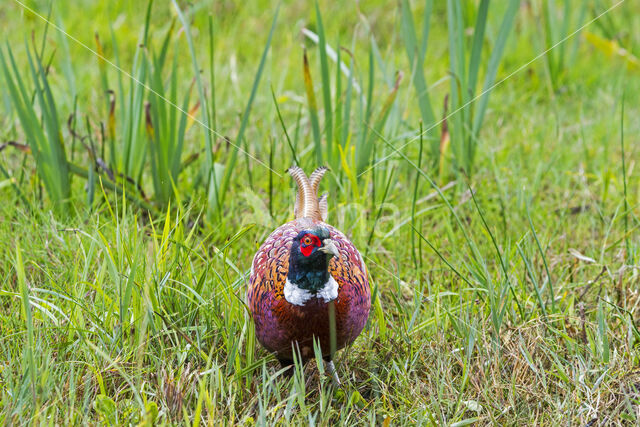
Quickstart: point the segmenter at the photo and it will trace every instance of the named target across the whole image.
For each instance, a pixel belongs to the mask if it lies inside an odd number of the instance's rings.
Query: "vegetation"
[[[638,1],[467,0],[297,4],[265,2],[89,2],[80,8],[70,1],[13,1],[0,4],[4,29],[0,51],[0,250],[0,420],[5,423],[198,424],[202,423],[289,424],[633,424],[640,422],[640,176],[637,170],[640,102]],[[244,296],[253,253],[271,231],[293,217],[294,184],[284,172],[293,163],[310,171],[321,162],[331,167],[323,189],[329,193],[329,222],[347,233],[366,259],[374,298],[368,325],[354,345],[339,354],[336,364],[344,386],[335,388],[319,363],[298,366],[292,378],[284,377],[273,357],[257,344]]]

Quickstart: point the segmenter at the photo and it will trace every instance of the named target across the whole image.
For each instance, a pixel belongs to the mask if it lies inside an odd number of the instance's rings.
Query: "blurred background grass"
[[[482,1],[317,3],[281,2],[177,2],[189,24],[202,91],[198,87],[184,26],[171,2],[138,2],[54,2],[34,1],[24,3],[137,78],[194,116],[181,125],[182,115],[92,53],[11,0],[0,5],[6,71],[0,74],[0,198],[0,245],[2,417],[6,422],[213,422],[221,417],[240,423],[274,422],[469,423],[638,422],[638,199],[638,109],[639,1],[627,0],[514,75],[524,65],[615,4],[611,1],[520,1],[496,73],[496,82],[511,76],[492,91],[480,132],[470,131],[479,103],[447,121],[449,133],[425,119],[417,71],[423,74],[435,122],[445,115],[444,99],[459,90],[461,99],[449,100],[448,113],[472,97],[451,58],[480,56],[475,94],[479,94],[510,2],[491,2],[483,36],[474,43]],[[330,196],[330,222],[348,233],[367,260],[375,296],[371,319],[361,339],[338,360],[348,384],[338,393],[309,365],[304,378],[280,379],[270,357],[256,345],[244,300],[249,265],[256,248],[274,228],[292,217],[293,185],[283,172],[296,161],[309,171],[321,156],[333,169],[325,184]],[[345,64],[340,72],[303,30],[324,38]],[[22,97],[11,95],[7,77],[26,86]],[[304,84],[303,51],[307,49],[312,86]],[[67,161],[59,163],[59,137]],[[470,147],[477,147],[472,158],[460,157]],[[416,43],[411,44],[408,22],[412,21]],[[415,65],[424,45],[424,67]],[[19,119],[19,104],[32,114]],[[36,166],[38,140],[44,154]],[[270,43],[268,39],[279,4],[279,11]],[[228,190],[218,193],[227,173]],[[430,28],[424,44],[425,15]]]

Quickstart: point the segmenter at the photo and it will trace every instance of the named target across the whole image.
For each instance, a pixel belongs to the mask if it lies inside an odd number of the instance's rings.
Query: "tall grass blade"
[[[342,84],[341,67],[342,63],[341,58],[341,49],[338,49],[336,58],[335,81],[335,108],[333,113],[334,135],[332,145],[342,145],[341,137],[343,113],[343,106],[344,100],[342,94]],[[339,47],[339,41],[335,44]],[[332,151],[335,151],[332,147]]]
[[[608,364],[610,359],[610,345],[607,332],[608,328],[608,324],[606,318],[605,308],[602,299],[598,303],[597,313],[598,331],[599,345],[600,354],[603,363]]]
[[[475,196],[475,193],[467,181],[467,186],[472,198],[475,207],[480,217],[485,230],[489,236],[494,249],[499,260],[503,275],[503,281],[508,287],[518,308],[520,315],[524,320],[524,310],[522,307],[509,278],[509,272],[501,250],[498,245],[493,233],[488,224]]]
[[[367,258],[371,245],[373,238],[374,233],[376,229],[376,226],[381,216],[389,191],[395,172],[395,168],[392,168],[388,174],[387,181],[383,195],[372,227],[367,242],[365,254],[365,259]]]
[[[451,81],[450,88],[450,97],[452,108],[456,113],[449,116],[448,123],[450,134],[452,152],[456,163],[454,167],[456,171],[461,169],[470,175],[469,164],[468,132],[465,128],[466,121],[470,113],[470,107],[467,103],[469,95],[465,64],[464,24],[462,16],[462,3],[455,0],[447,0],[447,19]]]
[[[536,296],[542,315],[546,323],[547,319],[546,305],[543,300],[538,281],[531,266],[529,261],[526,257],[519,243],[516,247],[519,254],[525,265],[526,270],[529,277],[536,293]]]
[[[215,34],[214,29],[213,16],[210,14],[208,23],[209,31],[209,69],[210,75],[211,95],[210,118],[210,122],[212,125],[213,129],[217,129],[217,118],[216,95],[216,89],[215,91],[216,84],[214,60],[215,56],[214,42],[215,40],[214,36]]]
[[[489,0],[482,0],[479,5],[474,32],[473,42],[471,50],[471,55],[469,61],[469,71],[468,86],[473,90],[475,89],[477,82],[478,72],[480,68],[480,63],[482,48],[484,41],[484,36],[489,6]]]
[[[30,381],[30,388],[33,396],[33,402],[35,405],[37,399],[36,392],[37,377],[36,366],[34,354],[35,349],[34,330],[33,318],[31,308],[29,291],[26,279],[22,256],[22,251],[18,243],[15,250],[15,265],[22,304],[21,308],[22,316],[26,326],[26,342],[23,351],[24,362],[25,364],[24,374],[28,374]]]
[[[242,143],[245,131],[248,123],[251,110],[258,88],[264,68],[276,25],[279,11],[279,5],[275,12],[265,47],[263,51],[259,65],[254,80],[250,96],[244,111],[240,127],[236,139],[236,148],[231,151],[231,156],[227,161],[225,166],[223,179],[220,185],[220,191],[216,194],[216,198],[222,206],[225,194],[229,186],[231,178],[235,171],[235,163],[237,158],[238,146]]]
[[[58,32],[58,42],[61,47],[62,53],[62,68],[69,90],[70,99],[75,99],[77,95],[76,78],[74,73],[72,59],[67,38],[63,34],[62,32]],[[59,14],[56,21],[57,26],[64,31],[64,23]]]
[[[311,124],[316,156],[316,163],[321,166],[324,162],[323,159],[321,135],[320,130],[318,117],[317,104],[315,97],[313,84],[306,48],[303,53],[303,65],[304,83],[307,96],[310,120]]]
[[[468,14],[469,3],[447,0],[447,17],[449,44],[450,69],[452,74],[450,89],[451,114],[448,118],[451,146],[456,169],[461,168],[467,176],[471,174],[480,131],[487,108],[490,91],[494,84],[499,64],[520,3],[520,0],[510,0],[503,18],[484,73],[484,82],[480,95],[476,98],[477,83],[480,71],[486,26],[489,12],[489,0],[482,0],[479,5],[476,16],[473,41],[470,54],[465,46],[465,32],[464,16]],[[469,62],[464,61],[469,54]]]
[[[351,111],[352,103],[352,99],[354,87],[354,79],[350,76],[353,76],[354,72],[355,62],[352,56],[350,59],[349,75],[350,77],[347,82],[347,86],[344,99],[343,116],[341,123],[342,126],[340,140],[341,148],[343,151],[346,146],[350,136]]]
[[[368,133],[368,137],[364,144],[359,149],[357,155],[357,169],[359,173],[365,170],[369,166],[374,148],[375,147],[374,142],[382,132],[390,113],[392,107],[396,99],[396,97],[403,75],[400,71],[396,77],[395,82],[391,90],[386,99],[383,103],[377,119],[373,126],[372,132]]]
[[[14,109],[17,113],[27,140],[36,161],[36,169],[57,212],[61,214],[69,214],[71,186],[69,174],[69,169],[63,144],[55,103],[48,83],[48,79],[38,55],[34,59],[28,46],[26,48],[31,75],[35,88],[35,95],[40,111],[40,120],[32,102],[31,97],[26,88],[11,49],[7,45],[7,50],[11,69],[7,63],[4,52],[0,48],[0,61]]]
[[[124,115],[121,119],[124,127],[121,133],[122,155],[119,172],[139,183],[142,175],[147,153],[147,145],[144,130],[144,115],[145,85],[147,81],[148,71],[147,62],[144,57],[144,51],[148,44],[148,37],[153,0],[149,0],[145,19],[145,23],[139,46],[134,57],[133,70],[132,74],[136,76],[136,81],[131,80],[128,97],[122,92],[122,103]]]
[[[528,201],[524,201],[526,202],[526,209],[528,221],[538,249],[540,255],[541,255],[545,269],[547,274],[547,278],[549,286],[549,291],[551,302],[553,312],[555,312],[555,295],[552,276],[551,276],[545,254],[539,241],[529,210],[529,206]]]
[[[218,181],[216,181],[216,173],[213,162],[213,134],[209,118],[209,111],[207,99],[200,75],[200,69],[197,58],[194,44],[189,24],[184,14],[178,4],[176,0],[172,0],[172,3],[182,24],[187,41],[197,88],[199,97],[202,119],[202,123],[204,127],[205,148],[205,169],[207,174],[206,181],[210,194],[213,192],[214,197],[209,196],[209,202],[213,201],[214,206],[209,206],[209,213],[214,207],[219,213],[221,204],[217,196],[218,192]]]
[[[541,18],[543,22],[542,35],[546,52],[544,59],[551,91],[558,90],[565,80],[568,69],[575,59],[575,55],[580,37],[574,37],[573,40],[564,42],[569,32],[569,28],[572,21],[577,22],[576,27],[582,24],[586,10],[588,6],[588,2],[581,2],[579,7],[574,4],[569,0],[564,0],[561,14],[562,18],[558,18],[558,9],[554,0],[547,0],[542,2]],[[576,19],[576,10],[578,11]]]
[[[634,265],[634,255],[632,251],[629,236],[629,223],[628,219],[629,213],[629,209],[627,189],[627,176],[625,156],[624,135],[624,125],[625,103],[625,97],[623,92],[621,107],[620,130],[620,141],[622,160],[623,193],[624,217],[624,225],[625,235],[626,251],[627,263],[630,265]]]
[[[275,94],[272,86],[271,91],[272,97],[278,118],[282,128],[288,145],[291,151],[294,162],[295,165],[299,165],[299,161],[296,155],[296,151],[290,137],[283,119]]]
[[[416,202],[418,197],[419,179],[420,175],[416,172],[414,184],[414,189],[412,201],[411,222],[412,228],[416,228],[415,218],[416,206]],[[417,168],[420,169],[422,165],[423,143],[423,133],[422,122],[420,125],[419,151],[417,164]],[[418,259],[416,254],[415,241],[415,233],[411,233],[411,246],[412,248],[411,252],[414,264],[414,268],[418,270]]]
[[[510,0],[497,36],[492,51],[486,71],[484,83],[482,89],[483,94],[477,102],[473,124],[473,135],[478,135],[485,115],[490,93],[490,89],[494,84],[497,71],[499,65],[517,12],[520,4],[519,0]]]
[[[319,6],[317,0],[315,3],[315,8],[319,40],[318,44],[320,60],[323,96],[324,112],[325,119],[324,128],[326,137],[325,137],[327,146],[326,150],[328,163],[333,166],[333,153],[334,149],[333,130],[333,114],[331,98],[331,90],[329,70],[327,55],[326,42],[325,33]]]
[[[364,156],[360,154],[369,149],[368,146],[371,140],[369,135],[372,112],[373,112],[373,97],[375,73],[375,64],[373,51],[371,50],[369,54],[369,67],[367,95],[368,96],[359,98],[358,107],[359,118],[361,125],[361,131],[355,145],[355,153],[357,154],[356,167],[360,164],[366,163]],[[375,184],[374,186],[373,196],[371,199],[372,204],[375,197]],[[359,176],[363,171],[357,170]]]
[[[417,96],[423,124],[429,130],[435,122],[435,117],[433,110],[428,87],[423,69],[426,51],[428,44],[428,37],[430,29],[430,21],[433,4],[433,0],[426,0],[423,21],[423,36],[420,45],[418,45],[413,16],[408,0],[402,0],[401,7],[401,33],[407,55],[411,69],[411,74],[413,83]],[[428,138],[431,142],[431,147],[432,155],[436,156],[437,150],[437,140],[431,137],[435,134],[432,128],[427,134]]]
[[[151,171],[155,194],[155,202],[165,207],[174,196],[174,187],[177,183],[182,167],[181,159],[188,125],[188,115],[181,112],[188,111],[193,114],[199,105],[190,110],[189,105],[191,88],[187,90],[181,102],[178,98],[179,77],[178,72],[178,57],[174,56],[171,66],[168,81],[165,83],[164,70],[174,25],[172,24],[168,31],[162,44],[159,53],[153,52],[147,66],[149,70],[149,101],[145,108],[147,137],[149,141],[149,148]],[[180,110],[166,104],[167,99],[173,105],[181,105]]]

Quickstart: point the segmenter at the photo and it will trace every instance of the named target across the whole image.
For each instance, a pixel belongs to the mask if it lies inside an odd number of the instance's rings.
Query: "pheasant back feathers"
[[[293,348],[298,348],[303,360],[313,357],[313,338],[319,341],[323,355],[327,356],[355,340],[366,324],[371,304],[371,298],[366,268],[360,253],[343,233],[323,221],[326,217],[326,197],[318,199],[317,192],[320,181],[327,169],[318,167],[308,178],[300,168],[291,168],[289,172],[298,184],[295,212],[297,218],[277,228],[266,240],[255,255],[252,265],[247,296],[249,307],[252,313],[259,342],[281,360],[293,360]]]

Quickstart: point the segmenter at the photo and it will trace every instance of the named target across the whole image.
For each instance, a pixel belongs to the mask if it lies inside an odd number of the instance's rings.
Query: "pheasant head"
[[[329,237],[329,230],[325,227],[320,226],[309,230],[302,230],[293,240],[289,257],[289,272],[287,275],[288,284],[309,292],[315,294],[330,285],[329,262],[333,256],[341,256],[335,244]]]

